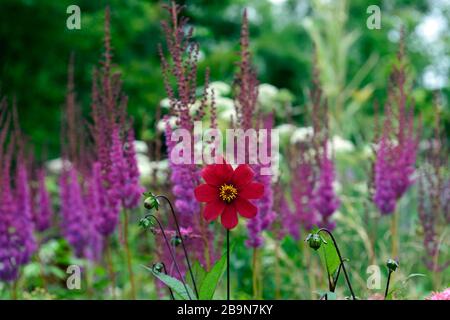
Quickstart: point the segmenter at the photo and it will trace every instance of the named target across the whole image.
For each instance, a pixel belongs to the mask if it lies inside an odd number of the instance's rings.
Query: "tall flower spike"
[[[245,130],[251,128],[253,124],[253,117],[256,106],[258,95],[258,82],[255,70],[253,68],[251,62],[251,56],[249,48],[249,30],[247,14],[247,10],[244,10],[242,22],[240,41],[240,60],[238,64],[239,70],[235,77],[235,86],[238,91],[235,103],[238,124],[240,124],[241,128]]]
[[[315,185],[314,172],[314,165],[312,155],[307,153],[309,147],[300,142],[296,156],[297,160],[295,161],[293,171],[294,173],[291,182],[292,198],[295,205],[295,216],[297,221],[307,230],[311,230],[314,226],[318,224],[320,218],[317,213],[314,206],[314,189]]]
[[[161,44],[159,48],[163,77],[166,93],[170,102],[170,113],[177,118],[177,126],[190,132],[193,138],[194,120],[201,120],[207,99],[209,78],[208,70],[206,71],[205,82],[199,113],[195,116],[191,116],[191,110],[196,101],[196,96],[199,47],[198,43],[192,41],[193,29],[187,27],[188,19],[180,16],[183,7],[172,2],[170,6],[164,6],[170,17],[161,23],[165,38],[166,46],[169,56],[165,56]],[[199,215],[200,206],[194,197],[194,189],[200,180],[200,173],[195,164],[177,164],[172,157],[172,151],[175,144],[171,140],[172,129],[166,121],[165,137],[169,156],[170,179],[175,200],[174,204],[180,216],[180,223],[182,227],[192,226],[194,234],[201,234],[204,239],[211,239],[210,232],[202,227]],[[204,251],[212,251],[207,249],[203,250],[201,242],[200,246],[194,244],[195,252],[203,261]],[[207,248],[207,241],[202,245]],[[190,163],[194,163],[192,156]],[[191,139],[191,145],[195,139]]]
[[[382,134],[377,134],[379,138],[376,154],[374,173],[375,189],[373,200],[382,214],[390,214],[394,212],[397,202],[414,182],[412,176],[415,170],[415,165],[420,133],[414,128],[414,111],[413,102],[410,103],[409,109],[407,109],[406,82],[406,78],[404,52],[404,35],[402,30],[402,38],[397,58],[397,64],[393,69],[391,76],[391,83],[388,92],[388,98],[385,109],[385,119]]]
[[[73,165],[70,169],[66,169],[61,175],[60,180],[61,204],[61,213],[63,218],[62,225],[64,235],[68,242],[74,250],[76,256],[95,260],[97,256],[99,244],[98,232],[94,229],[95,223],[86,207],[86,205],[79,179],[79,173]]]
[[[13,149],[14,143],[12,138],[5,151],[3,144],[0,147],[0,153],[2,156],[1,168],[0,200],[0,234],[2,235],[0,238],[0,280],[8,282],[14,281],[18,277],[20,264],[20,252],[24,250],[24,241],[17,237],[15,235],[16,206],[11,188],[11,183],[10,174]]]
[[[323,153],[321,162],[320,167],[320,174],[318,183],[317,188],[315,192],[315,198],[314,202],[315,208],[320,214],[322,219],[320,225],[331,230],[335,228],[335,223],[330,221],[331,215],[337,210],[340,205],[340,201],[337,197],[333,188],[333,183],[335,178],[334,167],[332,160],[328,157],[326,147]]]
[[[423,241],[426,254],[424,258],[425,264],[430,271],[437,272],[442,272],[450,265],[450,261],[440,261],[440,226],[448,224],[450,187],[447,169],[449,167],[448,156],[448,149],[441,137],[439,110],[437,100],[435,106],[435,114],[436,114],[434,139],[431,140],[431,146],[427,153],[426,161],[420,171],[418,182],[418,210],[420,222],[423,228],[424,237]]]
[[[31,217],[31,203],[28,178],[24,157],[23,141],[18,124],[18,120],[16,110],[14,110],[13,118],[15,126],[13,135],[9,131],[11,118],[8,113],[6,99],[0,101],[0,142],[2,142],[0,146],[0,186],[0,280],[10,282],[16,280],[19,274],[19,268],[29,262],[30,259],[36,248],[36,244],[33,234],[33,223]],[[12,189],[11,177],[13,160],[16,164],[16,172],[15,189]],[[8,136],[10,137],[8,145],[6,142]],[[17,139],[20,139],[20,143],[16,143]],[[19,146],[18,151],[15,146]],[[13,152],[17,150],[17,155]]]
[[[271,174],[261,174],[261,170],[267,170],[271,173],[271,164],[256,164],[251,166],[255,173],[255,181],[264,186],[264,192],[262,196],[256,204],[259,213],[256,218],[251,220],[247,223],[248,233],[248,238],[246,242],[247,246],[255,248],[260,247],[263,243],[262,231],[269,229],[275,219],[276,215],[273,209],[273,201],[272,178]],[[272,157],[275,155],[271,155],[271,130],[273,127],[273,116],[272,114],[265,117],[262,122],[262,128],[267,130],[267,155]]]
[[[37,190],[35,206],[36,206],[34,220],[35,224],[35,228],[38,232],[42,232],[48,229],[51,225],[51,221],[53,214],[53,210],[51,201],[49,193],[46,186],[45,179],[45,170],[41,167],[37,172]]]
[[[127,179],[124,190],[123,195],[123,204],[124,208],[132,209],[138,207],[141,196],[144,190],[140,183],[140,175],[137,162],[135,146],[135,138],[132,125],[132,122],[130,122],[129,128],[126,133],[126,138],[124,154],[125,162],[127,166],[128,170],[127,175]]]
[[[33,223],[31,206],[32,202],[30,191],[30,184],[28,171],[27,160],[25,153],[25,139],[21,131],[15,99],[13,102],[13,118],[15,130],[15,138],[17,142],[17,153],[15,158],[16,166],[15,195],[17,223],[16,228],[16,234],[23,240],[24,249],[21,253],[21,259],[19,263],[24,264],[28,263],[37,246],[33,233],[34,228]]]

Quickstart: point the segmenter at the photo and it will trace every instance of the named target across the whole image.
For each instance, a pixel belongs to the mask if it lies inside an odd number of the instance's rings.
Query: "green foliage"
[[[173,277],[171,277],[162,272],[158,272],[149,267],[143,266],[143,267],[149,271],[156,277],[173,290],[181,299],[186,300],[196,300],[196,296],[193,291],[188,284],[185,285],[179,280]]]
[[[211,269],[210,271],[206,273],[204,277],[199,286],[199,295],[200,300],[209,300],[213,299],[217,286],[221,279],[226,269],[226,264],[227,254],[225,253],[216,263]],[[230,253],[235,245],[234,244],[230,248]]]

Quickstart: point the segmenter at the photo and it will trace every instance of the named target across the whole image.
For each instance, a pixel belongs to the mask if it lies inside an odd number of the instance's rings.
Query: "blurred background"
[[[288,105],[293,106],[292,115],[298,124],[303,123],[302,108],[306,100],[306,91],[311,81],[313,42],[318,46],[318,63],[322,70],[321,81],[337,123],[346,124],[336,128],[345,138],[355,141],[372,120],[374,99],[384,102],[389,71],[397,50],[401,27],[405,27],[408,70],[415,87],[410,93],[422,115],[426,126],[432,122],[432,91],[442,91],[443,116],[447,132],[449,128],[448,96],[449,48],[449,20],[450,2],[446,0],[418,0],[380,1],[376,3],[381,9],[381,29],[369,30],[366,25],[368,6],[375,3],[363,0],[341,1],[311,0],[194,0],[178,2],[187,5],[185,13],[195,27],[195,38],[201,45],[200,73],[209,65],[212,80],[231,84],[236,66],[241,17],[244,8],[248,9],[251,37],[251,47],[260,82],[274,86],[278,108]],[[161,7],[164,1],[118,0],[102,1],[0,0],[0,91],[11,98],[16,96],[23,128],[40,155],[42,149],[49,158],[59,155],[59,127],[66,89],[67,67],[70,53],[75,52],[75,82],[78,102],[86,111],[89,106],[92,68],[99,61],[102,51],[104,9],[109,3],[112,11],[112,40],[116,69],[122,71],[125,91],[129,96],[129,110],[135,116],[138,139],[151,139],[154,135],[154,111],[159,102],[165,97],[157,48],[162,41],[160,21],[165,15]],[[81,30],[67,30],[66,25],[66,7],[75,3],[81,8]]]
[[[388,80],[399,49],[400,31],[404,27],[409,91],[407,95],[415,101],[416,115],[420,113],[423,123],[423,141],[431,138],[436,112],[433,101],[437,93],[444,136],[449,141],[450,124],[449,97],[450,41],[449,32],[450,0],[400,0],[396,1],[340,0],[193,0],[176,2],[187,5],[183,13],[195,28],[194,39],[200,43],[200,75],[208,66],[219,98],[217,102],[221,120],[227,122],[231,118],[226,110],[233,109],[232,82],[237,68],[240,32],[243,9],[247,8],[250,27],[250,46],[259,81],[259,107],[275,112],[275,126],[280,129],[281,147],[285,151],[297,138],[301,139],[310,124],[306,106],[310,103],[309,92],[312,83],[313,53],[316,47],[317,65],[321,69],[320,83],[328,102],[338,178],[336,189],[343,204],[336,214],[338,238],[346,255],[351,257],[351,269],[358,288],[366,288],[367,266],[371,264],[383,265],[389,255],[389,220],[381,218],[379,213],[369,201],[368,184],[372,153],[375,100],[382,106],[387,98]],[[165,114],[168,110],[157,45],[164,42],[159,22],[168,16],[161,6],[168,1],[120,0],[103,1],[59,0],[0,0],[0,94],[16,99],[22,127],[39,161],[60,157],[60,136],[66,92],[69,57],[74,52],[75,87],[77,102],[88,117],[91,97],[92,70],[102,58],[105,6],[110,6],[114,70],[121,72],[138,140],[150,143],[162,135],[157,126],[159,104]],[[290,236],[278,242],[276,236],[268,232],[262,258],[262,269],[266,273],[263,297],[273,298],[277,286],[272,275],[278,273],[282,280],[277,298],[317,298],[316,288],[326,286],[325,279],[319,268],[310,268],[311,272],[292,273],[293,268],[306,268],[304,256],[311,255],[301,239],[297,244]],[[422,299],[432,291],[448,287],[450,274],[444,269],[439,275],[427,269],[422,259],[426,254],[423,242],[424,228],[420,224],[417,211],[417,189],[415,185],[402,200],[400,206],[401,241],[401,268],[397,279],[402,290],[410,280],[415,284],[402,291],[401,297]],[[237,245],[232,262],[239,289],[234,296],[239,299],[252,298],[252,275],[250,251],[244,245],[246,234],[243,225],[236,233]],[[48,242],[40,251],[65,258],[49,264],[50,272],[62,282],[66,275],[58,266],[69,264],[70,253],[65,242]],[[66,29],[67,6],[77,4],[81,10],[81,30]],[[381,8],[381,28],[372,30],[367,27],[368,7],[374,4]],[[439,224],[442,246],[442,261],[449,261],[448,241],[449,227]],[[39,266],[36,262],[23,271],[28,283],[39,283]],[[142,279],[143,297],[158,298],[146,274]],[[144,264],[153,259],[151,251],[137,246],[136,260]],[[80,298],[84,293],[55,289],[58,298]],[[50,191],[57,196],[56,179],[50,178]],[[135,225],[134,238],[145,242]],[[150,177],[151,168],[141,174],[144,181]],[[291,178],[289,172],[283,168],[282,178]],[[107,272],[99,267],[94,271],[103,276]],[[154,159],[140,154],[147,164]],[[96,286],[103,289],[108,284],[99,282]],[[167,184],[166,175],[159,180]],[[278,263],[283,267],[276,272]]]

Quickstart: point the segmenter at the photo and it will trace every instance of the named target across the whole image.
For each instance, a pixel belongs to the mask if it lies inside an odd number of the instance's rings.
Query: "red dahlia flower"
[[[242,216],[249,219],[255,217],[257,213],[257,207],[252,204],[248,199],[257,199],[261,198],[264,192],[264,186],[260,183],[256,182],[252,182],[254,175],[253,170],[247,164],[241,164],[234,171],[230,164],[225,163],[221,164],[215,164],[206,166],[202,171],[202,176],[206,183],[198,186],[194,191],[197,201],[206,203],[203,213],[205,219],[209,222],[215,220],[221,215],[221,223],[227,229],[233,229],[238,223],[238,213]]]

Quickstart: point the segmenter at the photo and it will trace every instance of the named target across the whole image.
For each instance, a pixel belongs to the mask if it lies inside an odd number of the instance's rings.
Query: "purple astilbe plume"
[[[51,222],[53,214],[53,210],[51,201],[49,193],[46,186],[45,179],[45,169],[41,168],[37,170],[37,187],[35,199],[34,204],[35,207],[34,212],[34,222],[36,231],[43,232],[51,226]]]
[[[314,165],[311,155],[306,154],[306,147],[303,143],[299,144],[297,160],[294,165],[293,172],[293,177],[291,181],[292,198],[295,205],[295,209],[294,213],[296,218],[297,223],[295,223],[297,229],[299,229],[301,224],[308,231],[318,224],[320,218],[317,213],[314,206]],[[294,236],[294,237],[299,231],[290,234]]]
[[[442,226],[448,225],[449,222],[450,180],[446,171],[449,167],[448,154],[448,148],[441,137],[439,110],[436,102],[436,109],[435,136],[428,151],[428,155],[420,173],[418,180],[418,210],[420,222],[423,228],[424,238],[424,246],[426,254],[424,258],[425,264],[430,271],[437,272],[441,272],[450,266],[450,261],[444,261],[441,263],[439,258],[440,244],[439,240]]]
[[[137,208],[143,189],[140,182],[134,143],[134,134],[131,120],[127,114],[128,97],[122,92],[122,83],[120,73],[112,73],[112,53],[110,29],[110,11],[108,6],[105,11],[105,21],[104,52],[100,70],[94,69],[93,73],[91,105],[91,114],[93,122],[90,129],[94,142],[94,158],[91,165],[91,172],[95,172],[96,178],[90,180],[91,188],[96,188],[99,192],[103,208],[95,212],[100,215],[97,220],[98,231],[105,237],[110,236],[115,230],[119,221],[119,215],[121,207],[127,209]]]
[[[315,208],[321,217],[320,227],[324,227],[331,230],[335,228],[335,223],[329,220],[331,216],[340,206],[340,202],[336,195],[333,187],[333,183],[335,178],[334,167],[333,163],[327,154],[326,147],[323,153],[320,166],[320,170],[319,179],[317,183],[317,187],[315,191],[314,204]]]
[[[313,127],[313,134],[304,141],[297,143],[298,150],[298,158],[294,166],[295,175],[292,181],[293,195],[293,200],[296,206],[297,216],[299,220],[305,229],[309,230],[314,226],[318,226],[333,229],[335,225],[330,219],[334,212],[338,209],[340,202],[334,190],[333,186],[335,179],[334,163],[329,155],[329,144],[328,111],[327,104],[323,97],[322,90],[319,80],[319,71],[317,67],[316,56],[314,56],[313,71],[313,85],[310,94],[311,103],[310,107],[310,111]]]
[[[240,129],[245,130],[253,129],[257,125],[267,130],[266,145],[262,148],[267,148],[266,155],[271,157],[271,139],[270,134],[273,127],[273,115],[264,116],[259,118],[255,118],[255,111],[257,106],[258,90],[258,82],[256,73],[251,63],[251,56],[249,46],[249,28],[246,9],[243,14],[240,41],[240,60],[238,64],[238,71],[235,77],[234,85],[236,89],[236,95],[234,104],[237,116],[236,124]],[[275,214],[272,209],[273,205],[272,174],[261,174],[261,170],[267,171],[271,171],[271,164],[250,163],[250,155],[256,150],[250,150],[252,144],[245,141],[245,155],[236,155],[237,148],[235,142],[235,151],[233,157],[239,159],[243,157],[246,163],[250,164],[255,174],[255,181],[264,184],[264,196],[255,203],[258,208],[258,214],[247,222],[248,238],[245,244],[250,247],[257,248],[263,244],[262,232],[270,227],[275,218]]]
[[[0,154],[2,160],[1,165],[1,182],[0,187],[1,195],[0,208],[0,279],[7,282],[14,281],[18,276],[20,264],[20,252],[25,249],[24,241],[17,237],[15,237],[16,229],[16,207],[11,188],[10,174],[11,166],[11,161],[13,146],[13,141],[10,141],[7,150],[3,150],[4,140],[3,140],[1,145]],[[2,135],[7,130],[7,125],[5,125],[5,129],[2,128]]]
[[[274,200],[273,197],[272,180],[271,163],[263,164],[258,163],[258,164],[251,165],[255,173],[255,181],[264,184],[264,195],[254,203],[258,209],[258,214],[247,222],[248,234],[248,238],[246,241],[247,246],[257,248],[263,244],[262,232],[269,229],[276,217],[276,215],[273,209],[273,204]],[[264,120],[262,124],[262,128],[267,130],[266,145],[261,147],[267,148],[266,156],[271,156],[271,130],[273,127],[273,115],[268,115]],[[261,174],[264,169],[266,174]]]
[[[235,101],[235,105],[237,116],[237,121],[241,128],[245,130],[252,128],[254,122],[253,116],[256,109],[258,94],[258,84],[257,75],[251,63],[251,55],[249,47],[249,28],[247,14],[247,10],[244,10],[241,30],[240,43],[240,52],[239,71],[235,77],[235,84],[238,92]]]
[[[107,236],[113,233],[118,221],[118,217],[117,213],[118,209],[112,210],[109,201],[107,191],[104,187],[101,171],[101,165],[99,162],[95,162],[92,167],[92,173],[90,178],[88,181],[88,192],[87,197],[88,209],[95,220],[94,221],[97,229],[99,233],[106,237]]]
[[[124,208],[131,209],[137,206],[143,190],[139,183],[139,172],[138,172],[134,146],[134,134],[128,134],[127,141],[125,148],[123,140],[120,136],[120,131],[117,125],[115,125],[112,132],[111,142],[110,159],[111,163],[108,177],[108,181],[111,183],[108,191],[110,198],[120,199],[121,203]]]
[[[130,209],[135,208],[139,205],[140,198],[144,190],[140,183],[140,174],[137,161],[135,145],[135,137],[134,132],[132,128],[132,123],[130,120],[130,128],[126,132],[126,136],[124,150],[124,159],[127,166],[127,181],[125,182],[125,186],[123,198],[123,201],[122,201],[124,208]]]
[[[199,51],[198,43],[192,42],[193,29],[187,27],[188,19],[179,15],[183,8],[173,3],[165,8],[169,14],[169,20],[161,22],[166,41],[166,45],[169,56],[165,56],[162,46],[159,47],[163,77],[166,93],[170,102],[170,113],[177,118],[177,128],[184,129],[193,136],[194,121],[201,121],[204,115],[208,100],[208,93],[209,71],[206,70],[204,88],[197,113],[191,114],[192,109],[197,99],[197,71]],[[181,157],[188,158],[189,156],[173,152],[176,142],[172,141],[172,129],[166,120],[165,138],[169,157],[170,178],[176,213],[179,217],[181,227],[192,227],[192,233],[201,237],[186,241],[191,250],[202,263],[208,267],[215,259],[212,232],[204,225],[200,215],[201,209],[194,196],[194,190],[200,181],[200,170],[194,163],[193,150],[191,146],[190,158],[188,163],[179,163],[175,157]],[[190,141],[184,141],[187,145],[194,146],[195,138]],[[167,254],[167,249],[163,245],[161,250]],[[169,221],[169,227],[173,228],[173,221]]]
[[[282,190],[280,190],[281,195],[280,204],[280,209],[278,215],[280,215],[282,220],[284,223],[284,229],[286,233],[291,235],[295,240],[299,240],[300,238],[299,226],[295,218],[295,215],[289,204],[287,199]]]
[[[295,212],[291,208],[287,198],[283,191],[282,185],[279,181],[274,187],[274,204],[273,206],[276,213],[276,219],[274,222],[274,230],[277,238],[280,242],[286,235],[291,235],[294,239],[298,240],[300,236],[298,219],[296,219]]]
[[[87,207],[80,180],[80,174],[73,165],[71,168],[66,168],[61,175],[60,180],[61,214],[63,218],[62,225],[63,233],[68,242],[73,248],[76,256],[95,260],[98,255],[99,242],[98,235],[95,229],[95,221],[91,216]]]
[[[415,133],[414,122],[413,104],[411,104],[408,110],[406,106],[407,100],[405,89],[406,77],[404,55],[404,39],[402,34],[402,38],[397,58],[397,66],[395,66],[391,75],[391,79],[392,83],[389,90],[388,100],[385,109],[386,115],[382,133],[379,139],[376,154],[374,169],[374,181],[375,191],[373,199],[380,212],[385,215],[395,212],[396,203],[413,183],[412,176],[414,172],[419,138],[419,134]]]
[[[27,169],[24,154],[24,140],[18,126],[17,112],[14,104],[14,119],[15,129],[13,134],[9,134],[11,117],[7,111],[7,103],[5,98],[0,103],[0,122],[1,126],[0,135],[0,227],[0,278],[4,281],[13,281],[17,279],[20,266],[24,265],[29,262],[32,255],[36,249],[36,243],[33,234],[33,223],[31,215],[31,201]],[[16,164],[15,177],[15,191],[11,187],[11,173],[13,156]],[[10,135],[8,144],[5,142]],[[18,147],[16,156],[15,156],[16,147]]]
[[[379,142],[374,167],[374,179],[375,191],[373,200],[382,214],[389,214],[395,211],[396,205],[396,194],[392,184],[392,180],[391,176],[392,172],[391,164],[392,160],[388,158],[390,153],[389,141],[384,133]]]
[[[190,228],[194,236],[185,240],[191,251],[203,265],[208,267],[219,257],[215,253],[212,233],[202,223],[199,204],[193,195],[193,190],[196,186],[194,182],[199,180],[198,173],[195,167],[188,164],[175,164],[169,159],[169,167],[171,171],[170,179],[172,186],[172,191],[175,197],[175,207],[179,216],[180,224],[186,228]],[[170,139],[172,130],[167,122],[165,131],[167,150],[170,156],[176,143]],[[160,240],[160,251],[165,257],[171,256],[161,238]],[[169,219],[169,226],[174,227],[173,221]],[[182,259],[182,251],[175,253]],[[206,247],[209,257],[206,256]],[[197,180],[192,180],[194,176]]]
[[[88,205],[90,194],[85,192],[87,188],[86,185],[91,174],[90,169],[90,153],[86,145],[86,140],[81,132],[83,131],[83,123],[80,110],[76,103],[73,69],[74,60],[72,55],[68,70],[68,80],[65,109],[66,121],[63,121],[63,128],[61,137],[63,165],[62,173],[59,180],[60,196],[60,208],[62,219],[61,223],[64,236],[70,245],[74,250],[76,256],[82,258],[86,258],[93,261],[98,259],[98,255],[100,251],[100,235],[95,228],[98,218],[93,216]]]

